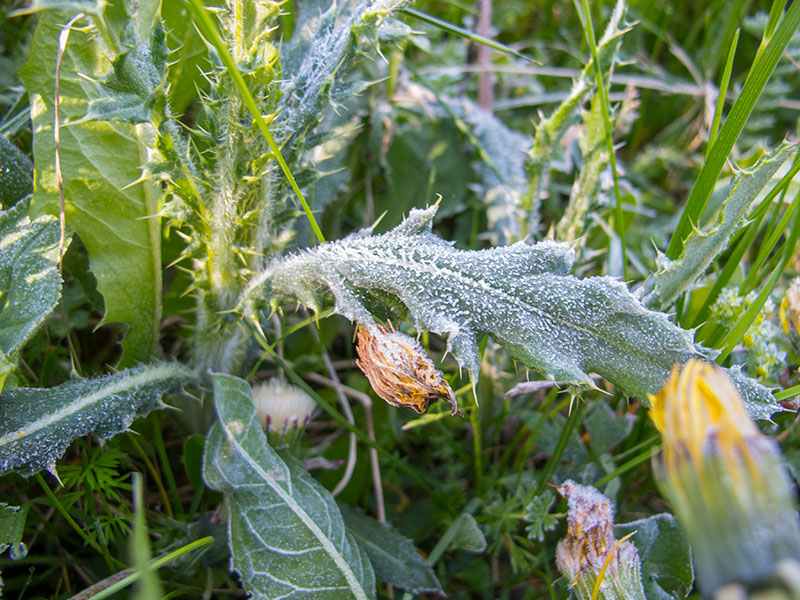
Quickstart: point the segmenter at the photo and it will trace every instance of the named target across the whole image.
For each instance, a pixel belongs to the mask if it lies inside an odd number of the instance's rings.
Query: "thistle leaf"
[[[374,574],[366,554],[346,530],[339,510],[330,493],[312,478],[292,456],[279,456],[270,446],[257,419],[249,384],[231,375],[213,375],[215,403],[219,419],[208,435],[204,463],[204,476],[209,486],[226,494],[230,509],[229,539],[233,567],[241,576],[246,590],[256,599],[301,598],[339,599],[350,598],[366,599],[374,596]]]
[[[719,222],[707,231],[695,230],[691,232],[684,242],[684,250],[679,259],[673,261],[660,253],[658,259],[658,269],[653,277],[653,288],[645,300],[645,304],[651,308],[663,310],[669,306],[702,275],[717,255],[725,249],[732,235],[746,223],[745,216],[753,202],[761,191],[768,183],[788,157],[798,149],[797,144],[784,142],[772,153],[761,158],[751,170],[740,172],[733,181],[729,194],[722,206]]]
[[[591,58],[575,81],[567,97],[547,118],[543,118],[537,125],[534,143],[529,151],[530,161],[528,168],[529,180],[528,187],[522,199],[523,214],[521,223],[523,234],[533,231],[537,224],[541,199],[548,186],[550,168],[553,154],[569,126],[577,119],[581,105],[592,86],[595,79],[593,62]],[[607,24],[604,34],[597,44],[598,59],[603,73],[607,73],[613,67],[622,37],[630,28],[625,21],[626,5],[623,0],[619,0]]]
[[[295,138],[302,138],[308,126],[318,120],[328,105],[333,105],[363,88],[359,83],[354,87],[341,79],[341,73],[348,73],[361,48],[361,37],[366,38],[373,43],[378,41],[379,31],[391,12],[405,4],[407,0],[364,0],[351,7],[348,3],[326,2],[310,2],[303,8],[291,43],[286,45],[282,53],[282,64],[285,72],[287,83],[282,92],[278,125],[292,135],[292,146]]]
[[[151,181],[142,181],[142,167],[147,161],[149,137],[154,133],[149,125],[134,125],[118,120],[103,122],[85,120],[90,100],[97,97],[97,82],[109,73],[116,55],[104,42],[99,29],[82,19],[70,33],[60,72],[60,103],[62,120],[60,143],[66,223],[71,230],[79,234],[87,249],[99,292],[103,295],[106,311],[103,322],[123,322],[129,325],[123,344],[122,367],[146,360],[158,350],[157,337],[161,307],[161,265],[158,205],[163,192]],[[59,213],[59,195],[54,162],[54,131],[55,66],[61,30],[71,16],[66,13],[48,10],[41,14],[33,39],[29,59],[20,74],[31,103],[35,173],[35,189],[31,206],[31,216]]]
[[[411,541],[385,523],[381,523],[370,517],[359,509],[343,504],[339,504],[348,531],[366,552],[374,568],[377,579],[415,593],[432,593],[443,594],[441,586],[432,569],[415,549]]]
[[[44,215],[32,221],[27,216],[30,203],[26,198],[5,212],[0,212],[0,392],[7,374],[13,367],[17,354],[24,344],[38,329],[59,301],[61,294],[61,278],[58,271],[59,226],[55,217]]]
[[[317,304],[316,290],[330,289],[336,301],[335,311],[366,326],[374,322],[366,304],[371,294],[389,295],[404,305],[417,329],[448,335],[448,349],[476,381],[479,364],[477,339],[488,332],[517,359],[551,379],[573,383],[592,385],[588,373],[594,370],[630,394],[641,398],[658,390],[672,366],[698,354],[690,333],[675,327],[663,314],[647,311],[621,283],[605,276],[580,280],[568,274],[575,256],[567,245],[548,241],[532,245],[519,242],[509,246],[477,251],[458,250],[429,231],[437,206],[422,210],[412,210],[408,218],[390,232],[378,236],[360,235],[318,246],[275,265],[272,280],[273,293],[286,300],[295,298],[314,308]]]
[[[73,440],[92,432],[102,440],[107,439],[126,429],[135,418],[143,416],[158,407],[162,394],[178,390],[182,383],[192,378],[192,372],[182,365],[165,363],[152,366],[132,368],[106,377],[70,381],[51,389],[17,388],[0,394],[0,474],[14,469],[26,477],[45,469],[54,472],[56,461]]]
[[[623,283],[609,277],[577,278],[569,274],[575,255],[568,245],[547,241],[532,245],[521,242],[508,246],[476,251],[460,250],[430,232],[437,205],[424,210],[412,210],[408,218],[388,233],[372,236],[367,230],[336,242],[326,243],[273,264],[262,279],[271,281],[271,291],[279,301],[298,300],[316,311],[321,304],[321,290],[333,294],[336,312],[367,327],[374,323],[372,311],[379,305],[404,307],[416,329],[448,336],[448,349],[476,382],[479,370],[478,339],[488,333],[516,359],[552,380],[592,386],[589,373],[597,373],[616,385],[622,392],[645,401],[662,387],[673,365],[704,354],[693,342],[693,334],[672,324],[665,314],[647,310]],[[754,382],[769,410],[778,410],[768,390]]]

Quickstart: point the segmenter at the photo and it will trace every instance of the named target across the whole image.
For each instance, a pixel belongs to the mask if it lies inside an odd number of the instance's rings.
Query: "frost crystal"
[[[408,218],[388,233],[373,236],[368,229],[338,241],[326,243],[276,262],[262,278],[270,282],[274,302],[298,300],[313,309],[318,309],[325,293],[333,294],[336,312],[366,327],[375,327],[373,313],[391,306],[396,318],[400,307],[417,329],[448,336],[448,349],[476,382],[479,370],[478,339],[488,333],[522,363],[552,380],[593,386],[589,373],[598,373],[624,392],[643,400],[660,389],[674,364],[683,364],[691,357],[702,356],[690,333],[672,324],[665,314],[647,310],[622,283],[609,277],[577,278],[569,274],[575,253],[565,244],[548,241],[530,245],[520,241],[512,245],[478,251],[460,250],[430,232],[437,205],[424,210],[412,210]],[[772,401],[765,387],[762,402]]]

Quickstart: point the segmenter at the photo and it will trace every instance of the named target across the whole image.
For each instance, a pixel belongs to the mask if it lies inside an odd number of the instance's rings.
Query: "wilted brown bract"
[[[568,479],[557,490],[568,499],[567,536],[557,545],[556,562],[559,569],[569,580],[574,597],[580,600],[646,600],[641,578],[641,567],[636,547],[627,539],[632,533],[618,541],[614,535],[614,510],[610,500],[593,487],[580,485]]]
[[[370,328],[359,326],[357,332],[357,350],[359,358],[356,363],[368,379],[375,393],[391,405],[409,408],[420,414],[426,413],[430,404],[441,398],[452,406],[451,415],[462,414],[458,406],[452,390],[418,342],[405,334],[377,325]]]

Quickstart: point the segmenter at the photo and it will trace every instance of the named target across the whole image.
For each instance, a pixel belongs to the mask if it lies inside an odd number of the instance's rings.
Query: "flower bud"
[[[298,440],[305,425],[310,419],[316,408],[316,403],[306,392],[295,386],[287,384],[277,379],[272,379],[252,387],[252,397],[258,420],[267,433],[270,442],[272,446],[291,445]]]
[[[611,501],[593,487],[580,485],[568,480],[558,488],[559,492],[568,499],[567,536],[558,544],[556,552],[556,563],[562,574],[568,579],[577,600],[645,600],[641,579],[640,561],[635,546],[624,538],[618,542],[613,533],[614,513]]]
[[[706,597],[728,597],[732,584],[741,598],[756,588],[784,589],[787,597],[797,597],[800,590],[792,582],[800,571],[800,526],[794,509],[789,481],[781,461],[780,450],[774,441],[763,435],[747,413],[737,389],[727,374],[713,364],[692,359],[681,370],[676,366],[665,386],[652,400],[651,417],[663,436],[663,449],[659,458],[654,459],[656,479],[663,494],[670,502],[692,545],[696,572],[701,590]]]
[[[355,363],[367,377],[375,393],[391,405],[409,408],[420,414],[425,413],[431,404],[440,398],[451,404],[453,415],[460,413],[454,394],[450,386],[442,377],[441,372],[437,370],[421,345],[413,338],[401,332],[389,330],[379,325],[367,327],[359,326],[357,330],[357,351],[359,358]]]

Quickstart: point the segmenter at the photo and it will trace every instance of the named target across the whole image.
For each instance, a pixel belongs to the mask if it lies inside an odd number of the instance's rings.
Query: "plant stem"
[[[190,9],[195,19],[195,23],[205,38],[214,46],[248,109],[269,146],[292,189],[298,198],[318,241],[324,243],[325,239],[306,200],[287,165],[271,132],[243,78],[221,38],[214,23],[208,14],[202,0],[187,0]]]

